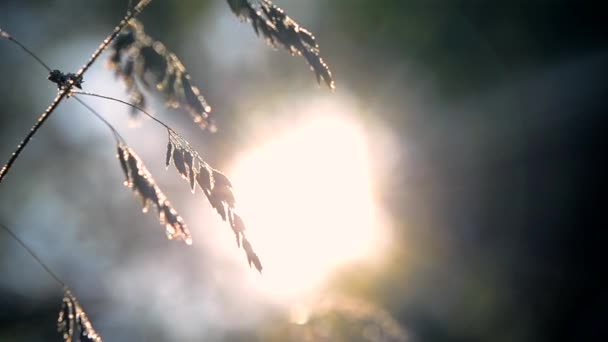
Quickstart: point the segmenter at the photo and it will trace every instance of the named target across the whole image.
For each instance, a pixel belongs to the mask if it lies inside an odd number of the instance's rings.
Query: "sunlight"
[[[320,285],[335,268],[346,263],[371,257],[380,235],[370,179],[370,161],[364,128],[351,119],[321,110],[314,114],[267,135],[268,139],[244,154],[232,173],[240,210],[248,225],[247,232],[264,263],[264,275],[257,281],[264,292],[280,297],[299,295]]]

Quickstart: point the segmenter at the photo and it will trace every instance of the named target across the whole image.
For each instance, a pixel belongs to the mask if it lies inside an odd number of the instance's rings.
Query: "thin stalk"
[[[1,183],[6,174],[23,149],[31,139],[46,120],[52,111],[58,106],[60,102],[67,94],[66,90],[61,90],[57,95],[52,104],[47,109],[38,119],[26,137],[21,142],[11,156],[6,164],[0,170],[0,183]],[[0,30],[0,36],[16,44],[24,51],[36,60],[36,61],[50,72],[51,71],[50,67],[35,54],[24,45],[16,39],[12,37],[9,33],[1,29]]]
[[[26,136],[17,147],[10,157],[6,164],[0,170],[0,184],[8,172],[11,168],[13,164],[28,143],[41,127],[62,100],[66,97],[68,93],[67,89],[61,89],[58,93],[54,100],[44,112],[40,116],[36,122],[32,127],[29,132]]]
[[[97,112],[83,101],[74,95],[73,98],[85,107],[94,115],[101,121],[111,130],[113,134],[117,144],[121,144],[120,143],[125,141],[123,137],[120,134],[114,127],[113,125],[109,123],[106,119]]]
[[[68,288],[65,284],[46,264],[34,253],[32,249],[27,246],[13,231],[6,226],[0,222],[0,226],[16,241],[21,245],[46,272],[48,274],[63,288]]]
[[[153,120],[164,127],[168,130],[172,131],[173,133],[177,134],[173,129],[163,122],[151,114],[146,111],[142,108],[126,101],[115,98],[94,93],[87,92],[81,91],[73,92],[73,94],[83,95],[101,98],[121,103],[131,107],[140,111]]]
[[[42,113],[30,131],[17,147],[5,165],[0,170],[0,183],[1,183],[15,161],[19,156],[22,151],[45,122],[62,100],[67,97],[71,93],[74,83],[74,79],[80,78],[88,70],[101,54],[118,35],[123,28],[127,26],[129,21],[140,13],[152,0],[141,0],[133,9],[129,11],[121,21],[114,29],[112,33],[103,41],[85,64],[77,73],[75,78],[69,80],[67,87],[60,90],[51,104],[46,111]],[[14,39],[4,31],[0,30],[0,34],[10,40],[16,43],[37,60],[50,71],[50,68],[37,57],[28,49]]]
[[[45,63],[35,54],[24,45],[5,31],[0,28],[0,37],[1,37],[5,38],[19,46],[20,48],[40,63],[47,71],[51,72],[51,68]]]
[[[184,145],[193,150],[197,157],[201,162],[206,164],[204,161],[194,149],[187,140],[184,139],[179,133],[169,126],[142,108],[126,101],[111,97],[93,93],[81,91],[73,92],[71,94],[83,95],[101,98],[121,103],[136,109],[140,111],[153,120],[157,123],[163,126],[167,130],[170,141],[172,138],[179,141],[179,143]]]
[[[101,54],[118,35],[128,24],[128,22],[140,13],[152,0],[142,0],[132,9],[134,10],[129,10],[125,16],[110,35],[105,38],[103,42],[99,46],[96,51],[92,54],[90,58],[76,74],[76,78],[80,77],[88,70]]]

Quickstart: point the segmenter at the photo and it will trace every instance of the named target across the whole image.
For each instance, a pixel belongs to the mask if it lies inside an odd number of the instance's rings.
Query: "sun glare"
[[[265,292],[281,297],[299,295],[320,285],[334,268],[346,263],[369,257],[374,252],[380,235],[370,179],[370,162],[366,137],[363,130],[353,119],[319,112],[317,116],[307,118],[266,135],[269,139],[244,154],[233,171],[232,175],[241,214],[245,218],[248,228],[247,233],[264,263],[264,275],[258,281]]]

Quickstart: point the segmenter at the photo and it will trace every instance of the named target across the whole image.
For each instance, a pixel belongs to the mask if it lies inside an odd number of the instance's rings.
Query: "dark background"
[[[338,93],[345,88],[364,108],[361,119],[380,121],[398,137],[401,158],[380,185],[381,199],[396,223],[397,239],[416,249],[392,251],[387,264],[372,273],[355,266],[336,275],[332,287],[381,307],[416,341],[540,341],[600,339],[608,317],[602,256],[606,206],[603,138],[608,48],[603,12],[590,2],[560,1],[389,1],[336,0],[332,1],[277,1],[290,15],[314,32],[337,81]],[[129,227],[140,210],[125,190],[117,197],[108,186],[121,177],[117,172],[105,179],[111,152],[96,152],[102,133],[68,133],[88,129],[67,117],[49,124],[33,142],[0,187],[0,220],[27,238],[48,237],[31,245],[39,250],[48,247],[42,258],[53,264],[72,263],[64,271],[73,287],[80,287],[94,324],[111,300],[94,278],[107,277],[115,264],[143,253],[132,249],[134,234],[110,227]],[[141,18],[150,34],[163,41],[181,57],[219,114],[220,133],[200,138],[210,159],[219,166],[226,165],[245,140],[239,121],[248,115],[243,106],[258,97],[273,101],[299,93],[323,93],[301,60],[269,49],[232,15],[223,0],[209,1],[152,2]],[[118,22],[126,4],[121,1],[3,1],[0,5],[0,25],[53,64],[66,70],[76,70],[106,33]],[[53,287],[42,273],[5,234],[1,234],[0,341],[53,340],[60,290],[39,290]],[[55,93],[44,72],[15,46],[3,40],[0,44],[0,154],[5,159]],[[289,323],[259,314],[261,321],[244,329],[213,325],[201,340],[306,340],[286,327]],[[145,308],[133,308],[124,321],[95,325],[109,340],[172,340],[145,315]],[[353,325],[334,325],[336,340],[366,340]],[[226,16],[221,27],[234,36],[235,42],[203,29],[220,14]],[[73,233],[73,241],[62,236],[62,227],[70,223],[87,229]],[[183,116],[174,118],[191,137],[198,133]],[[25,225],[48,224],[48,233],[25,232]],[[114,253],[114,259],[89,265],[101,253]],[[123,86],[110,83],[105,87],[119,96]],[[218,63],[218,55],[230,60],[236,54],[234,65]],[[258,120],[269,119],[275,114],[269,109]],[[241,49],[253,48],[251,62]],[[152,248],[164,248],[164,240],[155,241]],[[212,259],[205,268],[218,267]],[[93,242],[101,240],[112,248]],[[151,218],[143,226],[155,224]]]

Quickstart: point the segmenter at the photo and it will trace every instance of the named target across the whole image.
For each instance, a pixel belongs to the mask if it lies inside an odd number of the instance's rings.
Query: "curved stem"
[[[46,272],[48,274],[60,285],[65,288],[67,287],[63,281],[53,272],[51,270],[33,251],[33,250],[26,245],[13,231],[6,226],[0,222],[0,226],[16,241],[23,247]]]
[[[5,31],[0,28],[0,37],[1,37],[5,38],[19,46],[20,48],[32,57],[37,61],[49,72],[51,72],[51,68],[35,54],[24,45]]]
[[[101,98],[121,103],[136,109],[140,111],[153,120],[164,127],[167,131],[169,136],[169,140],[177,140],[181,144],[183,144],[193,151],[201,163],[206,163],[199,155],[191,146],[189,142],[182,137],[179,133],[169,126],[142,108],[126,101],[111,97],[93,93],[81,91],[76,92],[72,92],[72,94],[84,95],[89,96]]]
[[[71,93],[75,78],[79,79],[88,70],[101,54],[118,35],[123,28],[127,26],[129,21],[140,13],[152,0],[140,0],[133,10],[128,12],[126,16],[121,21],[114,29],[112,33],[107,37],[92,55],[85,65],[78,71],[74,79],[69,80],[67,87],[61,89],[53,101],[49,106],[45,112],[41,114],[37,121],[23,140],[17,147],[5,165],[0,170],[0,184],[22,151],[36,133],[63,99]],[[16,43],[33,56],[43,65],[48,69],[48,66],[32,54],[29,50],[13,39],[10,40]],[[3,37],[10,39],[10,35],[4,31],[0,31]]]
[[[164,127],[168,130],[175,134],[178,134],[173,129],[163,122],[151,114],[146,111],[142,108],[126,101],[111,97],[93,93],[81,91],[77,91],[72,94],[77,94],[101,98],[121,103],[131,107],[140,111],[150,118]]]
[[[36,122],[32,127],[29,132],[16,149],[10,157],[6,164],[0,170],[0,183],[1,183],[15,161],[19,156],[22,151],[36,133],[63,99],[68,95],[68,91],[64,89],[59,91],[59,92],[53,101],[45,111],[40,116]]]
[[[125,141],[124,139],[114,127],[114,126],[110,124],[107,120],[92,108],[83,101],[74,95],[73,98],[85,107],[100,120],[111,130],[113,134],[117,144],[121,144],[119,143]]]

